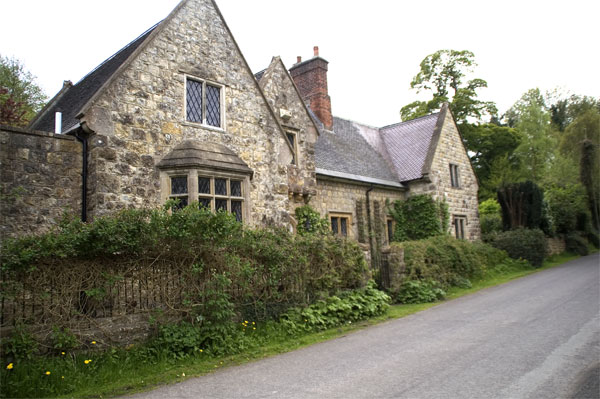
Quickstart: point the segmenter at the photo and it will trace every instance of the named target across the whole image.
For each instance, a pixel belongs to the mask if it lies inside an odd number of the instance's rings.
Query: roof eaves
[[[355,182],[366,184],[373,184],[382,186],[391,187],[398,189],[405,189],[405,187],[402,183],[388,180],[380,179],[341,172],[329,170],[318,168],[315,169],[317,175],[326,176],[339,179],[348,180]]]
[[[171,12],[167,17],[150,28],[136,38],[132,43],[137,40],[151,30],[153,31],[148,35],[116,70],[112,74],[104,83],[88,100],[75,115],[79,119],[86,113],[88,109],[94,102],[125,68],[129,66],[130,64],[156,35],[163,29],[167,22],[173,18],[175,14],[179,11],[188,0],[182,0]],[[117,53],[116,53],[104,62],[106,62],[113,58]],[[85,76],[86,77],[95,71],[98,67]]]

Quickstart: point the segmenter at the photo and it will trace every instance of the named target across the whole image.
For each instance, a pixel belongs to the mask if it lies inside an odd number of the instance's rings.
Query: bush
[[[386,312],[389,306],[390,298],[385,292],[376,289],[375,283],[371,280],[364,289],[351,291],[343,293],[338,296],[332,296],[324,300],[321,300],[305,308],[294,308],[282,315],[281,320],[283,324],[287,327],[288,332],[293,334],[302,331],[317,331],[361,320],[380,315]]]
[[[404,281],[391,293],[395,300],[416,302],[421,301],[434,301],[443,297],[443,291],[452,286],[456,286],[465,288],[471,286],[471,280],[485,276],[489,271],[508,261],[508,255],[502,251],[482,242],[472,243],[462,240],[458,240],[450,236],[438,236],[423,240],[396,243],[391,246],[392,252],[388,258],[390,263],[390,270],[403,270],[402,277]]]
[[[498,232],[502,231],[502,219],[500,215],[489,214],[485,215],[480,215],[480,224],[482,235],[487,235],[491,233]]]
[[[548,205],[548,210],[555,232],[561,234],[569,234],[577,229],[578,219],[578,215],[587,212],[586,205],[586,196],[583,188],[580,184],[576,184],[565,187],[553,187],[546,190],[545,195]]]
[[[588,247],[587,242],[579,233],[572,232],[565,237],[566,250],[570,252],[581,256],[585,256],[589,254],[589,250]]]
[[[532,266],[537,267],[541,266],[545,257],[547,249],[547,243],[544,233],[538,229],[525,229],[522,228],[499,233],[490,244],[497,248],[506,251],[511,258],[516,259],[526,259]]]
[[[444,290],[439,287],[439,283],[432,280],[410,280],[403,283],[395,297],[396,302],[400,303],[409,304],[434,302],[445,298],[446,294]]]
[[[155,210],[129,210],[86,224],[67,217],[56,230],[48,234],[7,241],[2,247],[1,258],[3,275],[2,290],[7,309],[17,309],[16,315],[8,311],[4,316],[18,320],[31,320],[35,309],[35,319],[45,321],[46,336],[50,336],[52,324],[76,328],[81,319],[77,315],[89,318],[110,316],[114,308],[129,313],[152,312],[158,322],[184,320],[202,328],[208,345],[217,346],[220,338],[228,334],[229,324],[245,319],[260,321],[277,318],[291,307],[304,306],[348,290],[363,288],[370,277],[368,266],[357,243],[327,234],[293,235],[282,229],[249,229],[238,223],[232,215],[222,212],[214,214],[192,204],[185,208],[171,212],[168,207]],[[62,293],[53,297],[52,307],[32,307],[31,303],[40,303],[52,293]],[[59,345],[66,345],[66,335],[55,333]],[[22,297],[30,301],[21,307]]]

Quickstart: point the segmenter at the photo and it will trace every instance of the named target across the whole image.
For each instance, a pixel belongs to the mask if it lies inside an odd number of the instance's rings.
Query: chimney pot
[[[314,46],[313,51],[314,49],[314,56],[317,57],[319,56],[319,50],[318,46]]]
[[[302,60],[301,56],[297,56],[297,63],[301,63],[302,61]]]

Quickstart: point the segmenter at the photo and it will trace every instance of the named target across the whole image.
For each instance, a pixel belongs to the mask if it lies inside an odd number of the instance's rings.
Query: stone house
[[[3,237],[45,231],[57,222],[65,207],[78,211],[86,221],[124,208],[158,207],[171,197],[184,204],[196,201],[214,211],[227,210],[249,226],[276,225],[295,229],[294,209],[307,202],[330,220],[333,232],[364,242],[371,231],[378,231],[385,242],[394,225],[386,216],[385,202],[405,198],[413,193],[427,193],[448,202],[455,235],[472,240],[480,237],[477,204],[477,182],[455,123],[446,105],[436,114],[394,125],[378,128],[334,117],[327,88],[327,61],[317,55],[288,69],[277,56],[264,71],[253,74],[213,0],[183,0],[168,16],[97,67],[74,86],[68,81],[26,129],[0,126],[0,158],[3,205],[1,210]]]

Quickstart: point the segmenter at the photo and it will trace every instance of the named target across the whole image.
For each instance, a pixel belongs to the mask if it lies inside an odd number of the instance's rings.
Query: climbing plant
[[[417,240],[439,235],[443,235],[447,232],[449,224],[449,216],[447,204],[443,201],[434,200],[430,195],[421,194],[412,196],[403,201],[399,200],[392,203],[389,207],[389,211],[396,223],[396,227],[392,241],[401,241]]]

